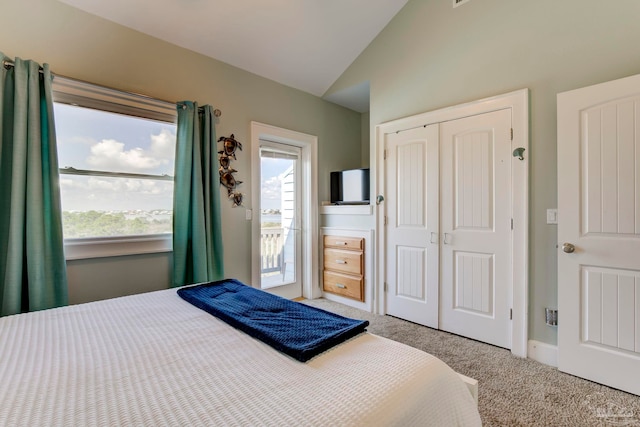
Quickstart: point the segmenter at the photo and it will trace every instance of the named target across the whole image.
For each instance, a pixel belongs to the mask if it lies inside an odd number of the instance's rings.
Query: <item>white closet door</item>
[[[386,313],[392,315],[434,328],[438,328],[438,271],[439,267],[438,232],[438,124],[386,135],[385,143],[386,155],[385,166],[388,179],[386,185],[387,226],[386,259],[387,265],[385,281],[387,285]]]
[[[511,247],[512,243],[511,228],[511,109],[507,109],[442,123],[440,130],[440,147],[441,250],[440,329],[502,347],[511,348],[511,323],[510,319],[512,276]]]
[[[559,311],[558,362],[562,371],[640,395],[640,75],[559,94],[558,99],[558,307]]]

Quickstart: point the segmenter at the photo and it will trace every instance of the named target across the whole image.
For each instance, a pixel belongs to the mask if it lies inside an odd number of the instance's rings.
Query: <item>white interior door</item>
[[[438,228],[438,124],[428,126],[386,135],[385,148],[387,157],[385,161],[387,177],[387,210],[386,281],[387,286],[386,313],[424,325],[438,328],[438,271],[439,267]]]
[[[559,311],[558,364],[562,371],[640,395],[640,75],[558,94],[558,307]]]
[[[511,348],[511,325],[510,318],[512,279],[511,164],[511,109],[507,109],[441,123],[440,132],[440,154],[441,250],[440,329],[506,348]]]

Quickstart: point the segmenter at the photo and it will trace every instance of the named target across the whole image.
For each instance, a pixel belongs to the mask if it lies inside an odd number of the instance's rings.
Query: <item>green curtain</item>
[[[0,301],[1,316],[67,305],[67,277],[63,242],[56,141],[54,125],[51,83],[52,77],[47,63],[41,68],[37,63],[16,58],[13,67],[1,66],[0,107]],[[0,63],[10,59],[0,52]]]
[[[220,212],[220,197],[219,174],[217,170],[217,144],[214,126],[213,108],[208,105],[199,108],[197,103],[186,101],[177,104],[178,115],[175,166],[173,223],[173,286],[178,286],[224,279],[222,236]]]

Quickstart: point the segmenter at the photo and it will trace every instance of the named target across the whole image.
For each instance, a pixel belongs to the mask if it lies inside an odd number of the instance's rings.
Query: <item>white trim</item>
[[[317,136],[302,133],[252,121],[250,130],[251,138],[252,206],[254,210],[259,209],[261,192],[260,185],[260,156],[259,149],[261,140],[283,143],[302,148],[302,159],[303,189],[302,193],[305,198],[302,205],[302,247],[303,281],[302,296],[309,299],[317,298],[321,296],[318,279],[318,237],[317,156]],[[251,251],[252,283],[255,287],[260,281],[260,215],[258,211],[253,215],[252,228],[252,246]]]
[[[56,75],[52,81],[53,99],[55,103],[69,104],[95,110],[121,114],[149,120],[155,120],[175,124],[177,116],[176,105],[165,101],[159,100],[143,95],[130,93],[78,80]],[[172,233],[148,235],[131,235],[111,237],[102,236],[86,238],[65,239],[64,243],[66,260],[72,260],[108,257],[167,252],[172,252]],[[105,176],[115,178],[124,178],[166,180],[163,176],[154,177],[150,175],[101,171],[80,171],[74,174],[73,170],[68,169],[60,174],[79,176]]]
[[[549,366],[556,367],[558,366],[558,346],[548,344],[533,340],[528,341],[528,358],[529,358]]]
[[[395,132],[505,109],[511,109],[514,134],[512,148],[521,147],[525,149],[523,161],[512,157],[512,215],[514,220],[512,257],[513,263],[513,302],[512,341],[511,350],[514,355],[525,358],[527,354],[528,321],[528,204],[529,190],[528,177],[529,131],[529,110],[528,89],[522,89],[514,92],[395,120],[377,125],[375,129],[376,141],[376,148],[373,154],[372,164],[376,164],[376,178],[372,181],[375,186],[373,194],[382,194],[385,180],[384,172],[384,135]],[[376,240],[377,252],[378,279],[374,290],[378,313],[385,313],[384,283],[385,273],[385,232],[379,232]],[[381,203],[380,208],[375,210],[377,229],[384,230],[384,207]]]
[[[330,293],[323,292],[322,297],[326,299],[366,311],[373,312],[374,308],[373,299],[373,294],[375,271],[372,260],[375,259],[373,251],[374,245],[374,230],[368,229],[342,228],[332,227],[321,227],[320,232],[320,242],[324,242],[324,235],[338,235],[348,237],[359,237],[364,238],[364,302],[359,301]],[[323,251],[320,251],[320,256],[319,265],[324,267]],[[321,266],[320,270],[321,284],[323,283],[323,269]]]
[[[176,104],[139,94],[126,92],[78,80],[56,75],[52,81],[53,101],[66,104],[77,105],[83,107],[167,122],[176,123],[177,117]]]
[[[373,211],[373,205],[335,205],[327,204],[320,206],[320,214],[343,215],[371,215]]]
[[[153,253],[172,252],[172,233],[163,234],[107,237],[64,239],[65,256],[66,260],[72,260],[132,255]]]

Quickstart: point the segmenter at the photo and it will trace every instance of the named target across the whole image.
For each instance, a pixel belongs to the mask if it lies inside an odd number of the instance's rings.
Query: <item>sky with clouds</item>
[[[174,175],[175,125],[168,123],[136,118],[84,108],[54,103],[59,166],[80,169],[162,175]],[[173,182],[169,181],[91,176],[79,176],[60,174],[63,210],[122,210],[141,209],[145,210],[162,209],[172,209]]]
[[[262,176],[261,189],[261,209],[280,209],[281,201],[281,181],[279,176],[289,168],[292,164],[292,160],[286,159],[271,158],[261,157],[261,172]]]

